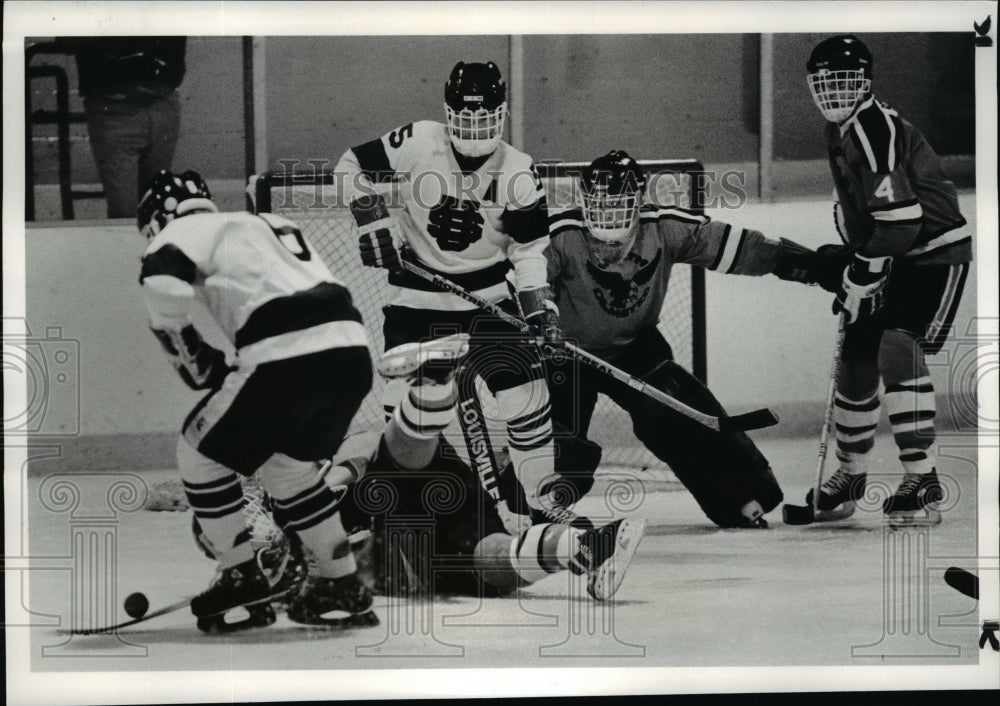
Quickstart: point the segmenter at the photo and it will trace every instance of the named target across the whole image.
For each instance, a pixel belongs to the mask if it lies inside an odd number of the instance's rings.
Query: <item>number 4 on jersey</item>
[[[874,197],[884,199],[889,202],[893,202],[894,200],[891,177],[887,175],[883,179],[875,191]]]

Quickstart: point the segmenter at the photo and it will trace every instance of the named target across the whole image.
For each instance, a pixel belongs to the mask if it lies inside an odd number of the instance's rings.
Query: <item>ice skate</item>
[[[856,507],[856,501],[862,498],[865,492],[867,475],[864,473],[852,474],[843,468],[839,468],[836,472],[821,485],[817,506],[816,521],[831,521],[848,518],[854,514]],[[810,490],[806,497],[806,504],[812,507],[814,490]]]
[[[299,594],[291,601],[287,613],[290,620],[301,624],[331,628],[342,628],[375,626],[379,624],[378,618],[371,609],[373,598],[372,590],[362,582],[356,572],[343,577],[335,578],[316,577],[308,580]],[[335,612],[339,614],[334,616],[326,615]]]
[[[269,601],[282,593],[282,589],[272,586],[268,578],[261,569],[256,557],[233,567],[221,569],[209,587],[190,601],[191,612],[197,617],[197,626],[201,631],[211,634],[221,634],[254,627],[265,627],[275,622],[275,613]],[[244,609],[247,615],[241,619],[226,621],[228,611],[234,611],[230,618],[242,612],[234,609]]]
[[[436,383],[443,384],[450,381],[459,362],[469,351],[469,335],[460,333],[434,340],[400,345],[385,352],[375,364],[380,375],[387,378],[411,377]]]
[[[579,552],[571,563],[571,569],[576,573],[586,573],[588,578],[587,587],[588,594],[596,600],[607,600],[615,594],[623,581],[627,569],[643,536],[647,523],[645,519],[635,520],[623,518],[596,529],[589,530],[580,537]]]
[[[928,473],[924,474],[905,473],[904,477],[895,493],[884,501],[883,508],[886,522],[893,528],[912,526],[926,526],[940,524],[942,517],[938,506],[944,494],[935,469]]]

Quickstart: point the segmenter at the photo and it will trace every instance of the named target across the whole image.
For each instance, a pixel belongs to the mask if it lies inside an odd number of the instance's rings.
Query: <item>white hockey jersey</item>
[[[453,152],[446,125],[431,121],[419,121],[402,127],[372,141],[349,149],[337,165],[336,172],[344,181],[346,201],[371,192],[372,185],[400,181],[397,193],[402,200],[401,229],[412,256],[423,266],[495,303],[509,296],[505,278],[512,265],[518,290],[541,288],[546,283],[546,263],[543,253],[549,242],[544,188],[529,156],[503,142],[476,170],[464,174]],[[467,310],[475,306],[454,295],[442,292],[406,272],[390,275],[391,304],[420,309]],[[450,237],[441,237],[444,230]]]
[[[308,354],[331,348],[368,345],[367,335],[349,293],[314,252],[294,223],[274,214],[224,213],[199,213],[177,218],[166,225],[150,242],[142,258],[141,283],[151,325],[156,329],[179,330],[188,323],[195,300],[200,300],[235,349],[241,364],[251,364]]]

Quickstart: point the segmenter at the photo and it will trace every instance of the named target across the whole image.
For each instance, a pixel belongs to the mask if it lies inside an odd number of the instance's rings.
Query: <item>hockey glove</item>
[[[852,324],[877,312],[883,306],[885,290],[891,266],[891,257],[878,257],[868,258],[856,253],[853,260],[844,271],[841,286],[833,306],[833,313],[845,312],[848,324]]]
[[[544,287],[538,289],[519,291],[517,295],[524,318],[531,330],[531,334],[535,343],[541,347],[544,353],[550,354],[563,348],[563,335],[559,318],[558,308],[549,295],[549,290]]]
[[[380,194],[371,194],[351,200],[350,209],[356,223],[362,264],[371,267],[382,267],[398,273],[402,268],[398,252],[402,244],[402,239],[396,222],[392,219]]]
[[[777,261],[773,270],[773,274],[783,280],[798,282],[811,285],[816,284],[821,262],[820,258],[816,252],[791,240],[781,238]]]
[[[189,324],[180,330],[151,329],[163,348],[172,364],[186,384],[193,390],[216,389],[221,386],[224,379],[231,369],[225,362],[225,354],[205,342],[193,325]]]
[[[827,244],[819,247],[817,253],[819,257],[816,281],[824,290],[835,294],[840,291],[845,269],[851,264],[854,256],[854,248],[845,245]]]

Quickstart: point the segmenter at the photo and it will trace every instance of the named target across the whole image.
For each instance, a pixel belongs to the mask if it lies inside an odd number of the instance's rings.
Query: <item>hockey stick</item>
[[[853,505],[848,512],[823,511],[818,508],[819,497],[823,476],[823,470],[827,454],[829,428],[832,421],[837,381],[839,376],[840,363],[845,337],[845,325],[846,315],[842,312],[839,318],[837,335],[827,394],[823,426],[821,431],[813,496],[811,505],[801,506],[786,504],[782,507],[783,522],[790,525],[806,525],[818,521],[831,521],[844,518],[853,513]]]
[[[162,608],[137,618],[114,625],[101,628],[83,629],[71,629],[69,634],[78,635],[91,635],[111,633],[123,628],[138,624],[157,617],[188,607],[193,597],[188,597]]]
[[[777,418],[769,409],[761,409],[735,416],[713,416],[694,409],[654,387],[640,380],[570,343],[566,342],[564,346],[567,352],[579,360],[621,382],[677,412],[713,430],[728,433],[757,429],[772,426],[778,422]],[[498,306],[472,293],[442,276],[431,272],[402,256],[400,260],[404,269],[421,278],[474,304],[480,308],[523,332],[530,333],[530,328],[524,321],[509,314]]]
[[[954,566],[948,568],[944,574],[944,579],[947,584],[964,595],[979,600],[979,579],[977,575],[969,571]]]

